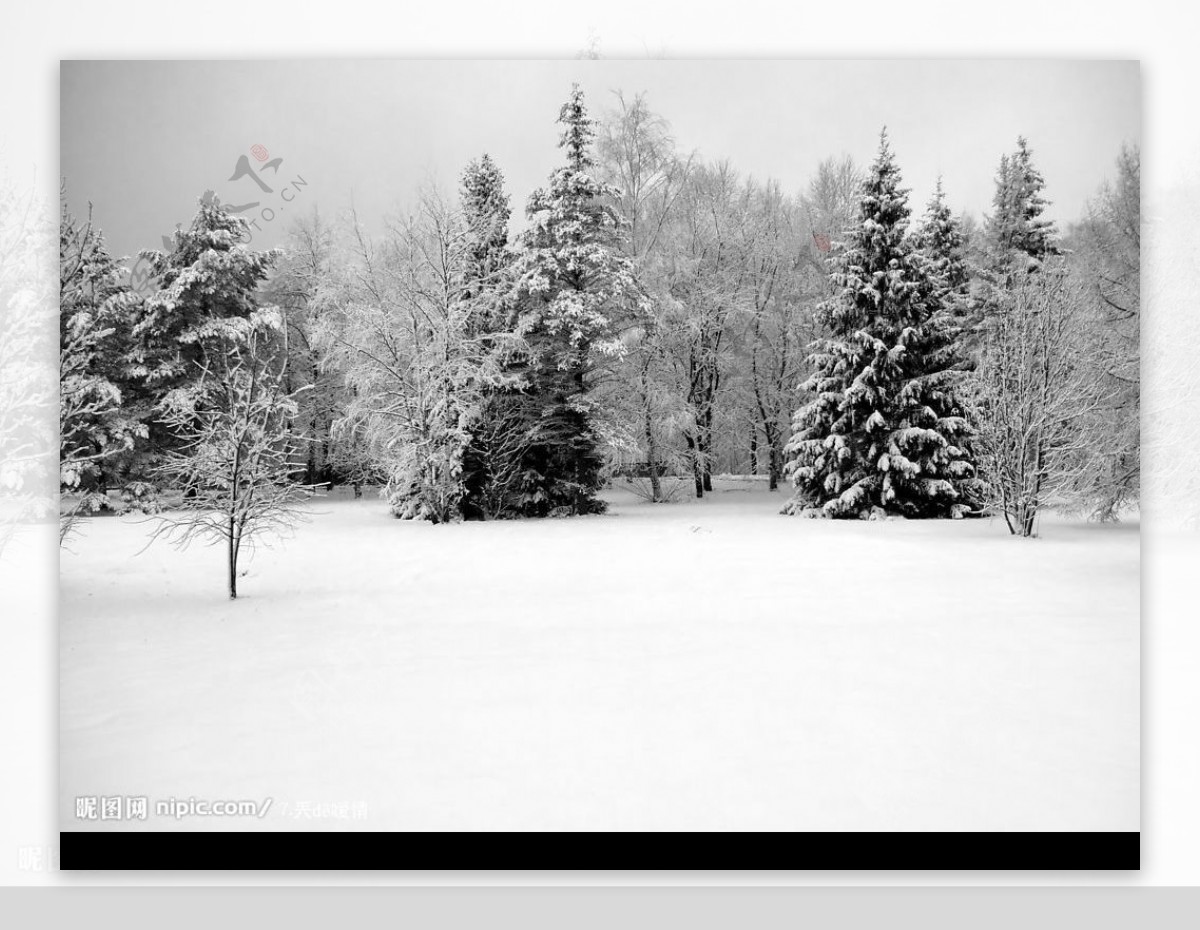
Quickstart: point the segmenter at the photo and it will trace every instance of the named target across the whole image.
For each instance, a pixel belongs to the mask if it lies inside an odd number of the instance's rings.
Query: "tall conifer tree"
[[[939,272],[907,235],[910,212],[898,169],[884,132],[860,202],[858,219],[835,259],[831,279],[836,294],[817,308],[818,321],[830,334],[814,344],[810,362],[816,371],[802,386],[814,399],[795,413],[793,438],[786,449],[796,494],[784,512],[862,519],[882,512],[914,517],[959,516],[974,509],[977,485],[967,443],[969,428],[955,390],[960,364],[955,325],[945,303],[945,270]]]
[[[1002,157],[996,178],[996,189],[993,200],[993,212],[985,221],[992,268],[1009,268],[1014,271],[1037,270],[1049,256],[1061,254],[1055,224],[1043,215],[1049,203],[1043,196],[1045,180],[1032,161],[1032,152],[1025,137],[1018,137],[1016,152]]]
[[[204,197],[188,228],[176,230],[170,251],[144,251],[157,289],[139,305],[131,330],[131,345],[127,371],[143,385],[152,409],[147,418],[149,433],[148,461],[138,467],[151,470],[162,461],[165,453],[178,447],[176,432],[166,426],[164,415],[181,404],[201,403],[200,395],[213,388],[230,349],[243,346],[252,335],[261,334],[270,343],[283,340],[272,324],[273,315],[259,307],[259,292],[280,250],[252,251],[242,243],[248,232],[247,220],[227,212],[216,198]]]
[[[955,319],[960,319],[967,314],[968,289],[970,273],[965,256],[964,239],[960,225],[947,204],[941,178],[939,177],[934,195],[929,203],[913,238],[914,245],[929,261],[929,273],[933,280],[937,298]]]
[[[508,224],[511,214],[509,198],[505,191],[503,174],[488,154],[472,161],[462,173],[460,198],[468,239],[465,262],[463,297],[469,306],[465,338],[479,342],[476,351],[479,356],[492,355],[503,373],[503,360],[506,355],[506,330],[510,308],[509,294],[514,253],[509,242]],[[470,437],[462,456],[462,481],[464,492],[460,506],[464,518],[477,519],[486,515],[485,497],[495,497],[495,484],[511,463],[495,460],[512,454],[512,444],[498,443],[496,424],[504,415],[502,408],[510,404],[511,386],[498,377],[497,383],[487,385],[481,405],[468,425]]]
[[[531,224],[517,268],[516,330],[529,346],[522,363],[526,380],[524,403],[532,440],[525,453],[519,511],[527,515],[601,512],[605,505],[595,496],[602,483],[602,459],[589,392],[591,375],[604,360],[622,355],[622,325],[642,311],[643,299],[631,262],[619,249],[620,222],[610,203],[617,191],[596,179],[591,151],[594,129],[578,84],[560,111],[558,122],[564,127],[559,141],[567,162],[552,173],[547,188],[533,192],[526,209]]]

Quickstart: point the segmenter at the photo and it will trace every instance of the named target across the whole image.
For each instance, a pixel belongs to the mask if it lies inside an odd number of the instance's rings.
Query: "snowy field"
[[[1136,830],[1139,826],[1139,540],[1137,524],[1095,525],[1047,518],[1041,540],[1011,539],[1001,521],[835,522],[777,516],[784,497],[750,481],[724,481],[710,498],[656,506],[614,490],[610,514],[574,519],[433,526],[394,520],[379,499],[319,498],[293,540],[254,556],[235,603],[225,597],[222,550],[150,547],[137,517],[92,519],[61,558],[60,807],[63,828],[130,828],[128,821],[76,821],[76,796],[149,796],[151,829],[590,830]],[[155,817],[154,800],[172,798],[272,801],[264,817]]]

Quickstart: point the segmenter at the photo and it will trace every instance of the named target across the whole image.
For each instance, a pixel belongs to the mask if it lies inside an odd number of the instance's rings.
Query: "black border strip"
[[[301,870],[392,870],[412,853],[411,834],[347,832],[154,832],[64,831],[60,833],[59,867],[63,870],[211,870],[228,871]],[[788,845],[790,853],[802,870],[1112,870],[1135,871],[1140,869],[1140,832],[882,833],[783,833],[800,839]],[[477,838],[471,845],[472,853],[485,853],[498,834],[466,834]],[[737,850],[744,834],[724,834],[722,854]],[[653,834],[644,834],[638,845],[639,853],[657,845]],[[756,838],[742,849],[752,855],[762,849]],[[494,844],[499,857],[512,848],[507,842]],[[673,840],[663,851],[678,850],[674,834],[664,834]]]

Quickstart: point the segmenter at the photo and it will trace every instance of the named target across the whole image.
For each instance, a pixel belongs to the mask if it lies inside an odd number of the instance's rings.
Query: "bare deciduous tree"
[[[285,338],[287,353],[286,386],[288,391],[306,384],[310,388],[302,395],[300,416],[309,437],[305,482],[312,484],[338,479],[352,479],[352,475],[338,473],[333,465],[346,459],[346,450],[336,448],[332,426],[345,405],[344,387],[334,373],[321,370],[321,352],[313,339],[322,307],[316,299],[323,282],[329,278],[335,257],[333,227],[315,210],[296,221],[290,229],[288,247],[264,293],[265,300],[281,308],[286,319]]]
[[[1048,268],[1016,279],[1011,288],[993,294],[993,306],[982,333],[979,363],[972,379],[978,433],[975,440],[977,460],[988,486],[987,507],[1003,516],[1012,534],[1026,537],[1035,536],[1038,514],[1048,506],[1072,506],[1089,459],[1100,452],[1101,436],[1095,428],[1095,416],[1107,406],[1102,374],[1089,363],[1090,337],[1084,324],[1082,291],[1061,268]]]
[[[751,218],[752,235],[745,251],[751,295],[743,352],[749,359],[742,361],[753,438],[752,471],[756,470],[759,432],[765,438],[769,489],[776,490],[782,475],[784,447],[789,435],[791,417],[800,400],[799,384],[803,381],[808,359],[804,347],[816,337],[813,309],[827,284],[827,277],[805,259],[812,247],[813,230],[794,200],[785,196],[779,184],[772,181],[755,187]]]
[[[638,279],[651,295],[666,290],[664,258],[667,254],[674,211],[692,171],[694,158],[678,154],[667,120],[651,111],[642,93],[631,101],[618,91],[616,109],[605,116],[596,144],[604,179],[620,191],[614,206],[625,225],[624,251],[634,261]],[[672,442],[678,438],[683,403],[670,388],[671,364],[667,348],[672,323],[669,306],[657,299],[648,300],[648,319],[624,358],[623,377],[612,380],[615,390],[605,392],[613,406],[622,412],[639,436],[641,463],[622,462],[622,467],[645,471],[651,502],[665,500],[661,477],[671,469]]]
[[[426,191],[414,213],[390,224],[382,242],[370,241],[355,223],[355,257],[339,278],[329,282],[322,299],[327,306],[313,339],[323,352],[324,367],[341,371],[351,395],[337,429],[341,435],[353,434],[386,477],[388,493],[397,516],[441,523],[458,519],[464,494],[463,458],[490,387],[507,383],[501,357],[516,344],[516,336],[475,332],[472,323],[479,302],[492,297],[466,275],[473,237],[461,214],[433,191]]]
[[[1089,205],[1088,215],[1073,237],[1074,257],[1091,297],[1092,325],[1098,336],[1093,363],[1102,369],[1112,404],[1107,416],[1099,419],[1096,426],[1107,434],[1105,455],[1094,458],[1084,491],[1094,517],[1112,521],[1127,506],[1139,500],[1141,472],[1140,397],[1140,313],[1141,265],[1140,154],[1136,147],[1124,147],[1118,157],[1116,182],[1104,184],[1098,197]]]
[[[293,428],[299,410],[295,393],[285,391],[283,372],[267,346],[281,323],[277,318],[269,328],[252,330],[243,342],[230,342],[223,357],[206,363],[194,387],[173,392],[166,401],[164,420],[180,440],[180,446],[169,453],[159,472],[164,485],[183,492],[179,506],[156,517],[151,542],[162,537],[182,548],[197,540],[226,546],[229,597],[236,598],[239,560],[244,550],[264,539],[285,534],[304,516],[297,508],[306,488],[295,480],[307,466]]]

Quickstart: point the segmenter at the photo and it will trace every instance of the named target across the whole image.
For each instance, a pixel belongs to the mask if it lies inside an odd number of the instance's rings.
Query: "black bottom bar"
[[[392,833],[270,832],[213,833],[209,832],[95,832],[62,831],[59,860],[61,870],[392,870],[411,857],[414,847],[409,834]],[[1136,870],[1140,869],[1140,832],[1041,833],[928,833],[797,833],[787,847],[801,870]],[[475,834],[469,848],[473,856],[487,857],[489,846],[501,860],[512,852],[504,834]],[[757,857],[763,850],[755,834],[723,834],[718,849],[722,856],[737,852],[739,837],[745,854]],[[657,859],[679,854],[678,834],[663,834],[668,840]],[[654,849],[657,834],[642,834],[636,848],[639,854]],[[580,852],[597,848],[590,841],[580,844]],[[423,850],[437,849],[421,843]],[[554,846],[562,854],[561,841]]]

